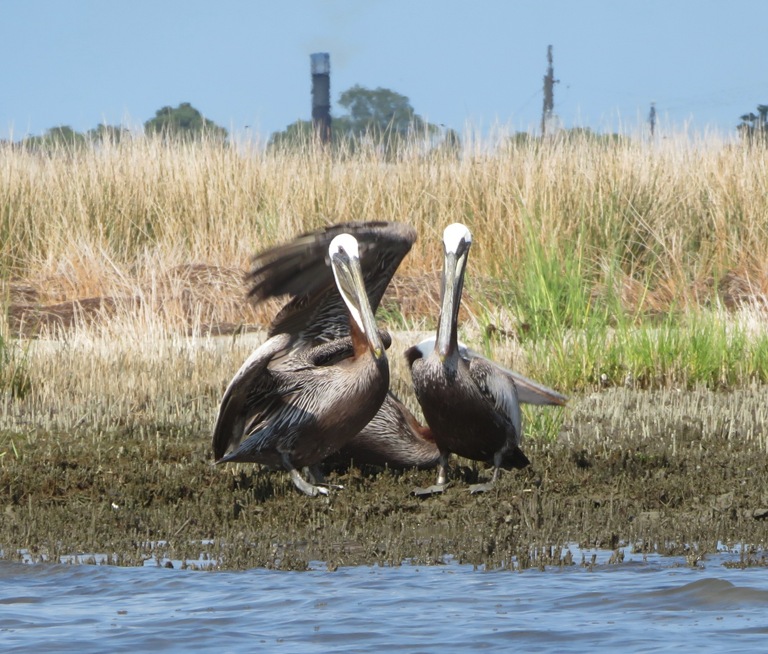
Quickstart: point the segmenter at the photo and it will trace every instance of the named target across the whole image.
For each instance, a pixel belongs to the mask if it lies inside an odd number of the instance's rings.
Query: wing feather
[[[521,413],[517,389],[515,383],[508,375],[498,374],[497,365],[482,357],[472,357],[470,361],[470,374],[479,391],[489,402],[495,411],[502,419],[511,423],[514,428],[516,437],[516,445],[520,443],[522,434]]]
[[[272,297],[287,295],[293,296],[277,315],[270,326],[269,334],[288,333],[307,343],[326,342],[350,335],[346,308],[336,288],[332,272],[327,263],[328,247],[335,236],[344,232],[352,234],[358,240],[363,277],[371,306],[375,312],[395,271],[416,240],[416,231],[403,223],[381,222],[351,222],[338,224],[319,230],[302,234],[289,243],[269,249],[255,256],[248,277],[250,284],[249,296],[257,302]]]
[[[287,350],[291,340],[289,335],[281,334],[270,338],[250,355],[230,382],[223,395],[212,437],[212,443],[215,461],[221,459],[227,452],[236,448],[247,431],[246,427],[254,422],[254,416],[263,412],[264,407],[259,403],[268,402],[274,391],[274,379],[269,373],[267,367],[272,360]]]
[[[567,404],[568,397],[548,387],[517,372],[485,358],[478,352],[469,348],[464,343],[458,342],[460,356],[468,362],[477,359],[485,360],[492,364],[499,374],[506,376],[514,383],[517,389],[519,402],[534,405],[550,405],[563,406]],[[410,367],[415,359],[425,356],[434,349],[435,337],[430,336],[406,351],[406,356]]]

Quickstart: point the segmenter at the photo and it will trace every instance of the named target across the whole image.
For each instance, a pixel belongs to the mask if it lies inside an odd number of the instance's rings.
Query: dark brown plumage
[[[397,268],[416,240],[416,231],[408,225],[390,222],[352,222],[335,225],[303,234],[287,244],[270,249],[255,258],[249,277],[252,284],[250,295],[257,300],[288,294],[294,296],[279,312],[269,328],[269,334],[290,333],[292,351],[303,351],[327,342],[335,343],[342,355],[345,344],[349,346],[349,317],[333,285],[333,279],[325,263],[326,254],[330,241],[341,232],[352,234],[359,243],[361,268],[371,307],[375,312]],[[429,438],[429,432],[390,391],[372,421],[360,430],[353,439],[326,460],[326,467],[342,467],[350,464],[386,466],[397,468],[436,466],[439,454],[436,444]],[[382,331],[382,337],[387,348],[392,339]]]
[[[437,465],[440,453],[429,428],[421,424],[412,413],[393,393],[389,392],[382,406],[371,421],[354,437],[344,446],[325,461],[327,467],[345,467],[351,464],[362,466],[366,465],[386,467],[396,469],[419,468],[431,468]]]
[[[251,286],[249,296],[257,302],[268,298],[286,295],[292,296],[270,324],[268,336],[286,332],[293,335],[293,342],[301,348],[350,336],[348,312],[335,286],[332,273],[326,263],[328,248],[333,238],[342,233],[351,234],[358,242],[360,264],[370,306],[375,314],[387,287],[397,268],[416,240],[416,231],[403,223],[370,221],[342,223],[302,234],[287,244],[274,247],[254,257],[248,279]]]
[[[565,397],[512,372],[459,345],[457,337],[457,318],[460,305],[467,259],[471,243],[471,234],[464,225],[454,224],[446,228],[443,239],[445,248],[440,318],[435,339],[409,348],[406,355],[411,371],[415,393],[440,453],[437,487],[446,483],[448,458],[452,452],[472,460],[488,462],[494,466],[493,481],[497,479],[499,468],[522,468],[530,463],[520,448],[522,433],[518,384],[524,390],[526,401],[538,404],[565,404]]]
[[[338,297],[341,320],[347,320],[346,333],[343,337],[312,344],[301,341],[302,330],[297,327],[276,332],[246,360],[225,391],[212,437],[214,455],[218,463],[233,462],[253,462],[282,467],[289,472],[296,487],[310,496],[328,491],[307,482],[297,470],[303,466],[314,467],[358,433],[375,415],[385,398],[389,384],[389,369],[384,347],[367,296],[360,263],[358,244],[354,237],[342,232],[335,234],[327,246],[333,272],[330,286],[318,277],[307,281],[303,292],[296,288],[294,300],[304,299],[304,306],[313,306],[322,318],[322,306],[335,305],[332,290]]]

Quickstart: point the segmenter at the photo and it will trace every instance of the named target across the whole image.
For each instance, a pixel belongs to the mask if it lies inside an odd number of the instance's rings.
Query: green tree
[[[175,108],[166,106],[156,111],[155,117],[144,123],[145,134],[158,134],[168,139],[195,140],[203,137],[217,141],[225,142],[228,134],[227,130],[206,118],[195,108],[189,103],[184,102]]]
[[[394,155],[403,144],[413,139],[422,139],[430,148],[439,147],[445,148],[448,141],[451,150],[456,150],[459,143],[458,134],[452,130],[442,130],[439,126],[429,123],[416,113],[407,96],[385,88],[368,89],[360,85],[356,85],[340,94],[338,104],[347,112],[332,119],[332,142],[335,148],[342,146],[347,150],[353,151],[365,140],[383,149],[386,155]],[[284,131],[272,133],[268,143],[270,147],[292,147],[307,143],[312,137],[312,122],[299,120],[289,125]]]
[[[125,128],[121,126],[115,126],[103,124],[99,124],[96,128],[92,129],[87,132],[87,137],[94,143],[107,143],[116,144],[120,143],[121,139],[129,134],[129,131]]]
[[[293,148],[310,143],[313,137],[313,126],[311,121],[299,120],[287,126],[286,130],[272,133],[268,142],[268,147],[278,149]]]
[[[740,116],[741,123],[736,127],[742,139],[749,144],[753,144],[757,143],[764,144],[768,143],[768,105],[757,105],[758,114],[751,113]]]
[[[86,136],[67,125],[63,125],[50,128],[41,136],[34,136],[26,138],[22,141],[25,147],[38,151],[51,152],[64,150],[69,151],[74,150],[83,146],[88,142]]]
[[[397,135],[403,138],[413,133],[420,134],[439,131],[437,127],[428,123],[416,114],[407,97],[391,90],[381,87],[371,90],[359,85],[355,85],[340,95],[338,104],[348,111],[347,115],[342,115],[335,121],[334,128],[338,131],[356,136],[369,135],[376,137],[383,137],[387,135]]]

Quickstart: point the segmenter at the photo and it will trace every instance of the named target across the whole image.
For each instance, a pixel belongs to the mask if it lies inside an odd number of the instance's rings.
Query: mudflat
[[[84,424],[63,432],[30,426],[0,432],[4,454],[0,460],[0,544],[4,558],[56,561],[65,554],[102,554],[115,565],[138,565],[152,556],[180,561],[210,559],[214,568],[305,569],[310,561],[325,561],[329,568],[361,564],[440,563],[448,554],[463,562],[494,567],[522,568],[584,563],[562,558],[563,544],[614,549],[619,563],[622,549],[687,555],[692,564],[722,545],[744,545],[743,565],[767,565],[763,550],[768,540],[768,437],[764,386],[729,392],[608,390],[573,398],[562,412],[556,438],[530,437],[523,444],[532,466],[505,474],[490,492],[472,495],[467,487],[490,472],[469,462],[454,459],[451,486],[441,495],[414,497],[411,490],[433,483],[435,471],[350,469],[330,473],[330,482],[343,486],[328,497],[308,498],[297,492],[285,473],[247,464],[213,466],[207,430],[169,424],[113,425],[95,430]]]

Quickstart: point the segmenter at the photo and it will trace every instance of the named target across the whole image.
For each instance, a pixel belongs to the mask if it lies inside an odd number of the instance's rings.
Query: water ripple
[[[721,559],[710,557],[705,568],[689,568],[674,560],[635,560],[628,559],[619,566],[598,565],[590,569],[579,566],[544,572],[479,571],[464,565],[341,568],[337,571],[283,572],[260,570],[221,572],[78,565],[26,565],[0,561],[0,641],[5,652],[26,652],[35,649],[60,652],[209,651],[242,652],[266,649],[287,652],[378,652],[385,650],[413,652],[526,651],[656,651],[680,647],[708,651],[732,649],[762,651],[768,629],[768,582],[764,570],[734,570],[723,567]]]

